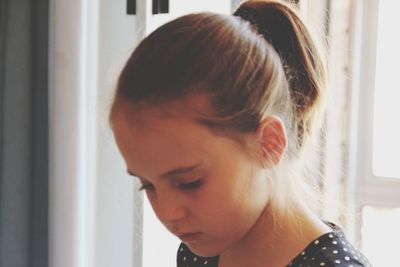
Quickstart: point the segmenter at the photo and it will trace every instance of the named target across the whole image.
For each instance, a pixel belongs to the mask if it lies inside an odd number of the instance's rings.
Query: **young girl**
[[[283,2],[274,0],[244,2],[232,16],[209,13],[189,14],[163,25],[142,41],[129,59],[120,76],[110,118],[116,141],[126,163],[128,172],[139,179],[158,218],[170,232],[182,240],[178,253],[178,267],[196,266],[241,267],[317,266],[370,266],[367,261],[345,238],[342,231],[334,224],[321,221],[307,206],[299,177],[303,153],[316,127],[322,106],[325,87],[325,69],[319,53],[307,29],[293,8]]]

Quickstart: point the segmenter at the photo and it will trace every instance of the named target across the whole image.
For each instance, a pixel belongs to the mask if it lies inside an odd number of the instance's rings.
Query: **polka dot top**
[[[317,267],[321,266],[330,267],[369,267],[373,266],[369,262],[346,238],[342,230],[337,226],[331,223],[327,223],[332,230],[332,232],[324,234],[312,242],[286,266],[289,267]],[[177,267],[217,267],[219,257],[201,257],[191,252],[187,246],[182,243],[178,249],[177,260]]]

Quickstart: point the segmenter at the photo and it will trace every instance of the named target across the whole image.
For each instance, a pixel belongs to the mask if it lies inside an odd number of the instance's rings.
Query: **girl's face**
[[[196,254],[204,256],[213,256],[219,254],[231,246],[240,244],[266,208],[269,197],[267,178],[262,175],[262,167],[259,162],[245,152],[244,147],[240,145],[231,138],[217,135],[213,133],[207,128],[197,123],[190,116],[182,117],[163,117],[162,111],[154,109],[140,112],[136,119],[128,118],[133,112],[127,107],[121,107],[113,121],[113,130],[118,147],[126,163],[128,172],[139,179],[157,216],[167,229],[183,241]]]

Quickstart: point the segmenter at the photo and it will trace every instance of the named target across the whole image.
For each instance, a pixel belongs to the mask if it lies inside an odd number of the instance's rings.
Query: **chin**
[[[220,255],[224,250],[225,249],[219,248],[217,248],[210,245],[204,245],[192,243],[185,243],[189,248],[192,252],[199,256],[204,257],[212,257]]]

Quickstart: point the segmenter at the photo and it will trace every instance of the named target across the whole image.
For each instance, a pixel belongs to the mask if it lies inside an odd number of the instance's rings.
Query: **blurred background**
[[[134,179],[126,174],[124,164],[116,149],[107,118],[118,73],[138,42],[160,25],[183,14],[201,11],[213,11],[230,15],[241,1],[229,0],[69,0],[0,0],[0,267],[106,267],[117,266],[142,267],[176,267],[175,258],[179,241],[167,233],[155,218],[148,203],[138,191]],[[316,141],[316,156],[311,156],[323,199],[323,207],[318,211],[320,216],[343,227],[350,240],[358,245],[376,267],[400,266],[398,260],[400,233],[400,90],[397,80],[400,60],[399,10],[400,2],[393,0],[299,0],[294,2],[323,45],[329,69],[329,99],[323,127]]]

